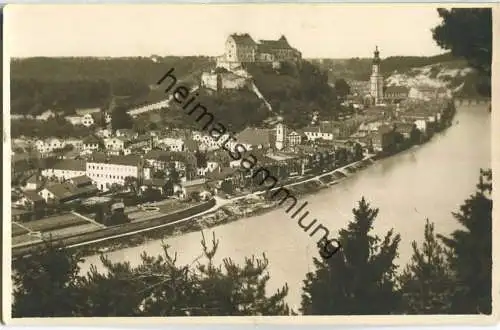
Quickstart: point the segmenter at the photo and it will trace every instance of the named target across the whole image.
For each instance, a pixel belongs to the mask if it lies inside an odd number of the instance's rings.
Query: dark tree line
[[[165,70],[174,67],[178,76],[193,83],[197,81],[202,71],[213,65],[208,58],[200,57],[168,57],[155,62],[148,58],[115,58],[109,59],[87,58],[50,58],[36,57],[24,59],[14,59],[11,64],[11,113],[37,115],[48,109],[63,111],[65,115],[73,114],[75,109],[100,107],[106,109],[112,96],[118,97],[123,105],[130,107],[146,102],[149,98],[157,95],[151,95],[150,85],[154,85]]]
[[[75,137],[86,137],[92,134],[91,128],[80,126],[74,126],[62,117],[58,116],[54,118],[50,118],[46,121],[41,121],[33,119],[29,119],[11,120],[11,137],[14,138],[21,136],[29,136],[41,138],[56,137],[62,138]]]

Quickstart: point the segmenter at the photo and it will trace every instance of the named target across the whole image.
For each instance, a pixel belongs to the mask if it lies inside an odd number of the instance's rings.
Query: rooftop
[[[53,194],[54,194],[56,198],[61,199],[66,199],[80,196],[89,193],[98,191],[97,187],[93,185],[89,185],[81,187],[78,187],[73,184],[69,182],[63,182],[65,183],[60,183],[49,186],[45,188]]]
[[[289,44],[285,36],[282,35],[278,40],[260,40],[259,49],[264,52],[271,49],[293,49]]]
[[[73,177],[71,180],[71,182],[77,186],[81,186],[91,184],[92,182],[92,180],[88,177],[86,175],[82,175],[82,176]]]
[[[94,155],[93,160],[89,161],[90,164],[90,162],[97,163],[102,163],[119,165],[130,166],[137,166],[139,165],[141,161],[141,157],[139,155],[135,155],[119,156],[104,157],[101,155]]]
[[[237,135],[236,138],[239,143],[249,144],[253,146],[261,145],[265,146],[271,143],[270,135],[271,131],[268,129],[252,128],[248,127]]]
[[[396,93],[394,94],[408,93],[409,91],[410,90],[406,87],[402,86],[388,86],[385,91],[385,93]]]
[[[255,46],[257,45],[256,43],[248,33],[243,33],[245,34],[233,34],[229,36],[233,38],[233,39],[237,45],[251,46]]]
[[[165,184],[167,180],[163,179],[155,178],[151,178],[153,179],[148,179],[143,181],[143,185],[146,186],[163,187]]]
[[[100,139],[93,135],[91,135],[87,137],[83,140],[84,145],[85,144],[92,144],[99,143]]]
[[[62,160],[54,165],[53,169],[63,170],[80,171],[85,171],[86,169],[86,164],[85,160],[75,159],[64,159],[66,160]]]
[[[43,198],[37,194],[35,190],[27,190],[22,193],[26,196],[26,198],[34,202],[41,201],[43,201]]]

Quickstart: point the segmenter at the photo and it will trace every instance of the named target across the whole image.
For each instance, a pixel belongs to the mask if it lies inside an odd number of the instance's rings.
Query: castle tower
[[[376,47],[373,60],[372,67],[372,73],[370,79],[370,93],[374,100],[375,104],[380,104],[383,100],[383,77],[380,72],[380,59],[379,54],[378,47]]]
[[[278,150],[282,150],[285,148],[286,142],[287,133],[287,129],[285,125],[281,123],[278,123],[276,127],[276,138],[275,145]]]

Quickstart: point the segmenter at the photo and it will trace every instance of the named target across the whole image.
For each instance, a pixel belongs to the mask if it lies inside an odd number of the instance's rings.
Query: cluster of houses
[[[376,48],[370,81],[365,84],[351,84],[354,93],[346,101],[367,106],[363,111],[338,121],[321,121],[315,117],[309,126],[294,130],[282,122],[271,128],[248,127],[234,136],[224,135],[216,139],[204,133],[181,129],[152,130],[142,134],[130,129],[113,130],[97,124],[92,135],[82,139],[70,138],[53,138],[33,140],[26,138],[12,140],[12,177],[17,179],[18,186],[13,188],[13,202],[16,206],[32,209],[44,204],[57,205],[94,196],[132,190],[138,195],[148,189],[156,189],[163,195],[174,194],[179,198],[186,198],[192,193],[244,193],[251,190],[254,183],[253,173],[241,171],[241,160],[250,155],[258,161],[258,166],[268,169],[277,178],[288,179],[309,174],[319,174],[362,158],[364,154],[392,153],[403,147],[429,137],[447,115],[449,100],[439,91],[429,92],[418,90],[409,96],[410,91],[403,87],[389,87],[383,90],[383,78],[380,73],[380,57]],[[225,54],[216,60],[219,71],[203,74],[200,85],[217,90],[224,88],[238,88],[248,83],[248,75],[241,67],[241,63],[293,61],[301,59],[301,52],[290,46],[284,36],[277,40],[262,40],[256,43],[249,34],[231,34],[226,41]],[[112,118],[100,109],[79,109],[74,116],[66,116],[66,120],[74,125],[93,126],[99,120],[109,124]],[[246,150],[239,159],[232,159],[229,151],[234,151],[238,144]],[[45,120],[56,115],[50,109],[36,119]],[[134,110],[141,113],[166,104],[162,103]]]
[[[89,127],[93,126],[102,121],[106,124],[109,124],[111,121],[111,115],[108,111],[104,111],[100,108],[86,108],[82,109],[76,109],[74,115],[69,115],[64,117],[64,119],[74,126],[82,126]],[[50,109],[48,109],[39,115],[35,116],[31,115],[27,115],[11,114],[11,120],[22,119],[32,119],[40,121],[46,121],[50,119],[63,114],[63,112],[56,112]]]
[[[21,174],[30,175],[22,181],[13,204],[19,206],[34,205],[41,202],[55,204],[63,203],[100,194],[110,194],[117,190],[127,190],[132,182],[142,191],[148,188],[157,189],[164,195],[166,183],[176,171],[178,177],[172,192],[183,199],[193,192],[231,193],[236,189],[244,190],[251,184],[250,175],[240,171],[242,161],[232,159],[227,150],[234,150],[236,143],[243,145],[247,153],[251,153],[258,161],[259,165],[273,170],[277,177],[287,178],[315,173],[356,160],[359,154],[390,152],[393,145],[419,137],[419,141],[432,133],[445,115],[448,108],[449,100],[442,98],[438,101],[422,103],[404,102],[397,105],[370,108],[342,121],[318,122],[314,125],[295,130],[290,128],[284,123],[279,123],[273,128],[262,128],[248,127],[235,136],[235,141],[224,138],[214,139],[201,132],[178,129],[150,131],[142,135],[127,129],[104,133],[102,128],[95,135],[82,139],[53,139],[30,141],[15,139],[12,145],[24,145],[25,149],[20,150],[15,156],[22,156],[23,150],[31,148],[30,155],[40,159],[50,158],[54,160],[31,170],[20,169]],[[331,160],[320,165],[314,159],[320,153]],[[16,157],[13,157],[13,171],[16,171]]]

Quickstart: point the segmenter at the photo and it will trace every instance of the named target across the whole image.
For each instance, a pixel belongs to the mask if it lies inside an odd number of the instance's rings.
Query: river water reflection
[[[374,231],[381,236],[393,227],[401,236],[398,263],[404,265],[411,256],[411,240],[421,241],[426,217],[435,223],[436,233],[448,234],[460,226],[451,214],[474,191],[480,168],[490,167],[490,116],[485,105],[459,107],[453,126],[436,136],[428,143],[392,157],[378,162],[338,184],[313,195],[303,197],[309,204],[310,217],[315,217],[332,231],[343,229],[352,218],[352,210],[363,195],[371,205],[380,208],[379,214],[374,224]],[[300,303],[302,282],[307,271],[312,270],[312,256],[317,254],[314,242],[281,208],[262,215],[243,219],[205,231],[205,236],[210,238],[213,231],[220,242],[216,259],[230,257],[239,262],[243,261],[245,256],[260,255],[265,252],[270,262],[269,269],[270,276],[269,289],[274,290],[287,282],[290,290],[287,300],[296,311]],[[183,264],[192,262],[201,252],[201,234],[197,232],[164,240],[178,253],[178,260]],[[161,241],[155,240],[135,247],[107,253],[112,261],[129,261],[133,264],[139,263],[141,251],[150,254],[162,253]],[[87,271],[91,264],[101,264],[96,255],[87,258],[82,266],[82,271]]]

